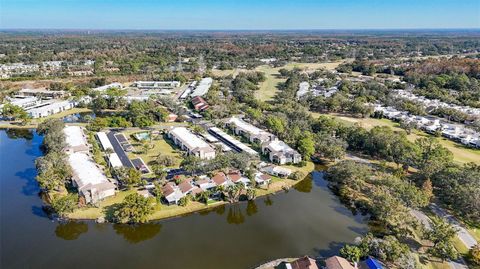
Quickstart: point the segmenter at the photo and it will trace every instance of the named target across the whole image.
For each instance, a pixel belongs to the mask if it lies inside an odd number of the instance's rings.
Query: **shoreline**
[[[229,204],[243,203],[249,201],[238,201],[234,203],[230,203],[226,201],[218,201],[209,205],[195,201],[191,201],[191,203],[185,207],[175,206],[178,208],[168,209],[156,209],[151,215],[147,223],[157,221],[182,217],[191,214],[211,210]],[[283,191],[285,192],[285,187],[289,189],[302,182],[308,178],[312,172],[316,171],[315,166],[311,161],[306,166],[311,166],[311,170],[306,174],[304,178],[300,180],[282,179],[283,184],[279,184],[279,186],[273,186],[272,189],[260,194],[254,199],[251,201],[270,195],[275,195]],[[96,214],[91,217],[85,217],[81,213],[82,208],[69,214],[69,216],[63,219],[67,221],[95,221],[100,218],[104,218],[106,223],[116,224],[118,223],[106,221],[105,213],[101,212],[101,214]],[[87,208],[86,211],[92,208]],[[80,215],[77,217],[74,215]],[[113,203],[112,205],[117,203]]]

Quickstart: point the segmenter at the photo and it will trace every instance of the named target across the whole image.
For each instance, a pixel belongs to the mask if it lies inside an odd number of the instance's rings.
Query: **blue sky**
[[[290,1],[282,0],[222,0],[96,0],[0,0],[0,28],[95,29],[242,29],[246,30],[263,29],[374,29],[437,28],[480,28],[480,0],[474,0],[294,0]]]

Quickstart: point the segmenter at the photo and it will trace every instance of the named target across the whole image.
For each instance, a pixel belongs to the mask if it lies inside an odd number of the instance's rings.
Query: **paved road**
[[[412,209],[411,208],[410,213],[415,217],[424,225],[426,229],[431,229],[431,227],[430,218],[422,212],[418,210]],[[463,259],[464,258],[461,258],[455,261],[448,261],[450,268],[455,269],[468,269],[468,267]]]
[[[117,154],[123,165],[123,166],[128,167],[133,167],[133,165],[127,155],[118,141],[115,137],[115,132],[109,132],[107,135],[107,136],[111,143],[113,147],[116,154]]]
[[[437,205],[433,203],[432,203],[430,207],[433,212],[447,221],[451,224],[458,230],[457,234],[460,239],[469,249],[476,245],[477,244],[477,240],[451,215]]]

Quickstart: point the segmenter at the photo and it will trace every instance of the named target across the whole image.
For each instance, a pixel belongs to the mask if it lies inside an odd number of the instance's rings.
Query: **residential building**
[[[139,89],[146,90],[151,89],[155,90],[164,89],[171,89],[175,88],[180,87],[181,83],[178,81],[135,81],[133,85]]]
[[[296,94],[297,99],[299,99],[305,95],[310,92],[310,84],[308,82],[304,81],[299,84],[299,88]]]
[[[205,78],[203,78],[198,84],[195,89],[190,95],[192,98],[198,96],[203,96],[207,94],[213,82],[213,79],[209,77]]]
[[[72,101],[56,101],[56,102],[41,104],[43,105],[27,110],[27,113],[33,118],[39,118],[48,116],[62,112],[73,108],[76,106],[76,102]]]
[[[268,185],[271,181],[271,176],[268,175],[260,172],[259,172],[255,174],[255,181],[258,185],[263,186]]]
[[[138,157],[139,158],[131,159],[131,163],[133,164],[134,168],[135,168],[144,174],[149,173],[151,172],[147,165],[145,163],[142,158]]]
[[[97,132],[96,135],[98,139],[103,150],[105,151],[109,149],[111,150],[115,150],[114,149],[112,145],[105,132]]]
[[[62,98],[68,96],[67,92],[62,90],[58,91],[43,89],[30,89],[26,88],[19,91],[18,94],[22,96],[33,96],[41,98],[47,98],[51,99],[58,98]]]
[[[67,146],[66,151],[75,153],[76,152],[89,152],[89,147],[87,141],[87,139],[82,129],[82,127],[78,126],[65,126],[65,127],[63,131],[65,135],[65,141]]]
[[[118,168],[123,167],[123,165],[119,157],[116,153],[112,153],[108,155],[108,163],[110,167],[114,168]]]
[[[196,181],[195,184],[204,191],[210,190],[216,187],[217,186],[215,182],[211,179],[207,178],[203,179],[201,179]]]
[[[116,185],[110,182],[103,173],[90,156],[88,152],[89,147],[83,130],[78,126],[66,126],[64,130],[67,147],[66,151],[68,155],[68,162],[72,169],[72,181],[74,186],[78,189],[79,195],[85,198],[86,203],[95,203],[107,197],[115,195]]]
[[[260,169],[261,171],[274,176],[281,177],[288,177],[292,172],[290,169],[279,166],[273,165],[269,165]]]
[[[318,269],[318,267],[316,263],[316,260],[306,256],[303,257],[295,260],[291,262],[283,262],[278,265],[275,269]]]
[[[109,89],[113,88],[122,89],[123,87],[123,85],[121,83],[115,82],[113,83],[98,87],[92,89],[93,91],[102,92],[103,92]]]
[[[231,184],[231,183],[228,179],[226,175],[222,172],[218,172],[216,175],[211,178],[211,179],[216,185],[217,186],[223,186],[225,187]]]
[[[280,140],[276,139],[276,140],[266,142],[262,144],[262,153],[267,154],[271,162],[280,164],[293,163],[297,163],[301,162],[302,158],[300,154],[289,146],[284,142]]]
[[[202,111],[208,108],[209,106],[205,100],[201,97],[200,96],[196,96],[191,100],[192,104],[197,111]]]
[[[193,185],[192,184],[191,180],[185,180],[178,185],[178,186],[180,190],[184,196],[190,194],[195,195],[203,191],[202,189],[197,186]]]
[[[209,134],[210,134],[221,141],[221,142],[225,144],[229,147],[238,152],[245,152],[249,154],[250,155],[254,156],[258,155],[258,152],[249,147],[231,136],[226,133],[220,129],[216,127],[213,127],[208,129]]]
[[[215,158],[215,150],[207,143],[202,139],[188,130],[187,128],[183,127],[174,127],[169,131],[168,135],[173,141],[177,145],[183,150],[187,151],[187,153],[198,157],[202,159],[211,159]]]
[[[164,198],[167,202],[170,205],[174,204],[178,204],[178,202],[181,198],[185,197],[184,196],[179,188],[175,183],[171,182],[169,182],[163,186],[162,191]]]
[[[226,123],[227,126],[233,130],[236,135],[240,135],[246,137],[252,143],[257,143],[259,144],[276,139],[274,135],[255,126],[237,117],[231,117]]]
[[[241,183],[245,185],[246,186],[251,184],[249,183],[251,183],[249,179],[243,176],[242,175],[239,171],[231,171],[226,175],[228,180],[235,184]]]
[[[7,103],[9,103],[13,105],[18,106],[26,110],[27,109],[37,106],[42,102],[36,97],[32,97],[34,96],[28,97],[17,96],[13,98],[6,97]],[[0,109],[3,108],[4,104],[0,104]]]
[[[356,269],[355,267],[350,264],[347,260],[341,257],[337,256],[333,256],[325,260],[326,267],[324,268],[327,269]]]

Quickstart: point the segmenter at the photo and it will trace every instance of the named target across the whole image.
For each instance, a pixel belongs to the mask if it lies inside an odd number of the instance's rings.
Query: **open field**
[[[161,134],[157,137],[152,137],[151,143],[152,147],[145,152],[141,153],[142,149],[142,145],[141,142],[137,141],[131,137],[132,134],[137,133],[143,131],[135,130],[128,130],[123,132],[128,138],[134,147],[136,148],[136,153],[130,152],[128,154],[130,158],[141,157],[148,166],[153,161],[154,161],[159,154],[168,156],[172,156],[176,160],[176,164],[171,167],[179,167],[181,160],[181,155],[178,150],[168,143]],[[145,142],[150,143],[148,140]]]
[[[265,81],[261,82],[259,86],[259,90],[255,92],[255,97],[262,101],[266,101],[270,100],[274,97],[278,90],[277,86],[281,83],[285,82],[285,78],[280,78],[278,71],[281,68],[273,68],[267,65],[263,65],[256,68],[256,70],[265,73],[265,77],[266,77]]]
[[[450,140],[443,137],[438,138],[439,143],[452,152],[454,156],[454,160],[458,163],[465,163],[472,162],[480,164],[480,150],[466,147],[462,145]],[[362,127],[366,129],[370,129],[376,126],[388,126],[392,128],[397,131],[403,131],[396,122],[386,119],[364,118],[358,118],[348,117],[343,115],[331,114],[327,115],[347,124],[358,124]],[[423,131],[414,130],[411,134],[407,136],[410,141],[414,141],[416,138],[431,136]],[[313,116],[316,117],[323,114],[316,113],[312,113]]]
[[[263,65],[259,66],[253,70],[240,69],[222,70],[212,70],[212,73],[216,76],[226,76],[230,75],[235,76],[241,72],[246,72],[259,71],[265,73],[266,79],[265,81],[260,83],[260,89],[255,93],[255,97],[260,100],[265,101],[271,100],[275,95],[278,89],[277,88],[278,84],[285,81],[285,79],[279,77],[279,70],[283,68],[288,69],[300,68],[306,72],[312,72],[321,68],[329,70],[333,70],[339,65],[347,60],[334,62],[314,63],[301,63],[293,62],[289,63],[284,66],[280,67],[272,67],[269,65]]]
[[[291,69],[298,68],[302,69],[306,72],[312,72],[321,68],[329,70],[333,70],[344,61],[339,61],[337,62],[315,63],[297,63],[293,62],[286,65],[282,67],[275,68],[268,65],[263,65],[256,68],[255,71],[259,71],[265,73],[266,79],[265,81],[260,83],[259,90],[255,92],[255,97],[260,100],[265,101],[271,100],[274,97],[278,90],[277,86],[281,83],[285,81],[285,79],[279,77],[279,70],[283,68],[287,69]]]

